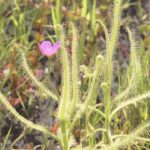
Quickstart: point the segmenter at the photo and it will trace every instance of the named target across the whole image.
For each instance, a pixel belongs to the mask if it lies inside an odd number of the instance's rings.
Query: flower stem
[[[68,141],[66,129],[66,122],[67,121],[63,120],[61,122],[61,130],[63,138],[63,150],[69,150],[68,145]]]

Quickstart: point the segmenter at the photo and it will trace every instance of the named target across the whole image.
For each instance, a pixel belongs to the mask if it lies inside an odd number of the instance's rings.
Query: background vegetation
[[[44,124],[52,134],[56,135],[60,127],[60,123],[57,117],[58,108],[58,103],[48,96],[44,94],[46,90],[41,86],[44,84],[58,96],[60,95],[62,86],[61,82],[66,76],[61,77],[62,69],[59,53],[49,58],[42,56],[37,44],[46,39],[50,39],[53,43],[60,39],[60,34],[59,25],[63,25],[63,30],[65,34],[63,38],[66,44],[66,50],[71,57],[72,55],[72,49],[77,46],[78,62],[79,77],[81,86],[79,90],[82,98],[86,97],[92,83],[95,85],[91,76],[94,71],[95,64],[95,60],[99,54],[106,56],[106,50],[108,45],[103,25],[99,20],[105,24],[110,33],[113,22],[113,12],[114,5],[112,0],[55,0],[43,0],[39,1],[29,0],[0,0],[0,91],[6,96],[8,101],[17,111],[21,115],[29,120],[39,124]],[[115,50],[113,54],[112,59],[108,64],[112,63],[114,68],[111,88],[111,100],[115,97],[114,106],[122,106],[128,104],[123,102],[128,98],[130,101],[134,97],[150,91],[150,23],[150,2],[146,0],[122,0],[120,12],[121,16],[119,32],[118,42],[114,40]],[[97,95],[92,97],[95,101],[89,104],[92,108],[91,114],[87,112],[83,114],[80,120],[78,120],[72,130],[72,136],[71,147],[75,149],[98,149],[103,148],[103,144],[111,144],[106,149],[117,149],[121,146],[118,144],[121,140],[126,149],[141,149],[145,150],[150,148],[149,117],[150,119],[150,95],[146,96],[146,100],[141,103],[136,103],[137,99],[135,100],[135,104],[118,112],[109,124],[111,132],[115,135],[124,136],[120,139],[114,136],[114,148],[109,139],[103,139],[103,132],[94,129],[103,128],[104,120],[100,115],[101,112],[93,112],[93,105],[101,104],[105,94],[104,85],[97,85],[94,90],[98,89]],[[2,150],[6,150],[14,148],[19,149],[38,149],[47,150],[60,149],[60,144],[47,135],[43,135],[41,132],[30,129],[20,123],[16,119],[2,103],[0,106],[0,142]],[[40,80],[40,84],[39,93],[36,85],[37,83],[22,66],[24,67],[27,59],[29,66],[36,78]],[[110,71],[104,73],[97,77],[104,81],[111,80],[107,75]],[[98,106],[103,113],[107,113],[103,107]],[[137,49],[137,54],[134,54],[133,48]],[[19,52],[15,49],[22,49],[23,53]],[[127,139],[124,135],[131,134]],[[126,26],[130,28],[127,34]],[[137,135],[142,130],[142,136]],[[1,101],[6,97],[0,96]],[[136,66],[139,62],[140,69]],[[69,27],[72,21],[73,26]],[[104,143],[100,141],[108,141]]]

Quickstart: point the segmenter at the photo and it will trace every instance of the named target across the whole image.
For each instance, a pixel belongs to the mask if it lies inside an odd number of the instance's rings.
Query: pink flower
[[[42,54],[47,56],[51,56],[57,52],[60,48],[61,46],[61,42],[60,41],[56,42],[53,46],[52,43],[49,41],[44,41],[40,43],[38,43],[38,45]]]

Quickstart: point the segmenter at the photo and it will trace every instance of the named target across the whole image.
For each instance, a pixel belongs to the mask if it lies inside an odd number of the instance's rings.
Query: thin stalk
[[[60,11],[61,7],[61,1],[60,0],[56,0],[56,11],[57,23],[60,24],[61,22],[61,15]]]
[[[77,56],[78,58],[77,51],[78,51],[77,47],[78,49],[77,44],[77,32],[73,24],[72,25],[73,34],[72,47],[72,106],[71,115],[73,114],[76,108],[76,104],[78,103],[79,99],[79,91],[78,80],[79,82],[78,77],[78,68],[79,70],[78,64],[78,60]]]
[[[18,135],[20,136],[16,138],[13,142],[10,147],[10,149],[13,149],[13,147],[20,139],[24,137],[25,133],[24,132],[20,135]]]
[[[87,108],[92,100],[95,99],[96,94],[95,93],[99,84],[99,76],[101,72],[101,68],[103,61],[103,57],[100,55],[98,55],[96,59],[96,68],[92,78],[91,85],[89,89],[88,95],[87,96],[83,104],[79,110],[76,114],[70,126],[70,129],[69,134],[70,134],[72,130],[75,125],[75,124],[79,118],[80,118]]]
[[[65,150],[69,150],[68,143],[68,138],[66,132],[67,134],[66,127],[66,120],[61,120],[61,130],[63,138],[63,149]]]
[[[61,39],[62,44],[62,48],[61,53],[62,51],[61,59],[63,67],[61,68],[63,68],[62,77],[62,90],[61,99],[59,107],[59,114],[61,125],[60,123],[63,144],[63,148],[64,150],[68,150],[69,149],[68,140],[67,129],[65,129],[69,126],[68,121],[70,118],[70,108],[69,110],[70,105],[70,101],[71,85],[70,81],[71,77],[70,70],[70,63],[68,58],[68,54],[65,48],[64,35],[63,30],[62,28]]]
[[[106,135],[107,141],[109,144],[112,143],[111,133],[110,126],[111,121],[110,118],[111,105],[110,102],[110,96],[109,92],[110,94],[110,89],[108,85],[106,83],[102,83],[102,86],[101,84],[104,94],[104,99],[105,113],[105,121]]]
[[[106,54],[106,68],[104,78],[105,76],[105,82],[103,86],[104,93],[104,97],[105,113],[105,120],[106,136],[108,144],[111,144],[112,142],[110,126],[111,122],[110,118],[111,106],[111,90],[112,86],[113,72],[113,67],[112,60],[114,51],[116,47],[116,44],[119,32],[119,28],[120,14],[120,10],[121,0],[114,0],[114,15],[113,24],[112,26],[110,40],[107,47]]]

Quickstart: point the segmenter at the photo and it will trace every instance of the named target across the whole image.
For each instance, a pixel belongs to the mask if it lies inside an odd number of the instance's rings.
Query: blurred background
[[[54,42],[58,40],[59,36],[56,29],[52,27],[58,24],[63,25],[65,30],[67,43],[67,50],[71,53],[71,48],[70,44],[72,39],[71,35],[68,30],[68,23],[73,21],[78,31],[79,37],[78,41],[79,49],[80,64],[85,64],[89,66],[89,68],[93,66],[95,57],[98,53],[105,54],[105,37],[101,26],[95,22],[97,19],[101,19],[106,25],[110,29],[113,17],[113,0],[0,0],[0,91],[5,94],[12,105],[19,113],[33,122],[46,124],[53,133],[57,132],[57,127],[55,116],[56,115],[57,103],[50,101],[41,101],[42,98],[37,95],[37,90],[31,82],[29,78],[23,71],[21,68],[19,56],[15,49],[15,44],[21,44],[26,55],[26,57],[35,76],[50,88],[59,94],[61,85],[61,67],[58,54],[54,56],[50,59],[50,65],[48,68],[48,58],[41,55],[38,47],[38,43],[46,39],[48,39]],[[134,33],[137,42],[138,52],[141,60],[142,70],[142,75],[140,83],[134,94],[139,94],[144,92],[150,90],[150,0],[122,0],[122,19],[119,40],[114,58],[114,65],[115,69],[112,93],[114,96],[128,84],[128,78],[124,78],[130,75],[130,69],[129,65],[130,55],[130,47],[127,34],[124,29],[124,26],[128,25]],[[48,149],[59,149],[59,146],[52,140],[45,137],[38,132],[28,130],[22,126],[6,112],[4,108],[0,104],[0,144],[3,149],[6,150],[10,148],[10,146],[18,149],[25,148],[31,150],[36,147]],[[116,130],[117,128],[119,134],[121,131],[128,132],[129,128],[134,129],[139,124],[149,119],[150,113],[150,102],[140,104],[140,107],[136,106],[132,107],[127,114],[120,113],[119,120],[115,120]],[[18,141],[14,141],[19,137]]]

